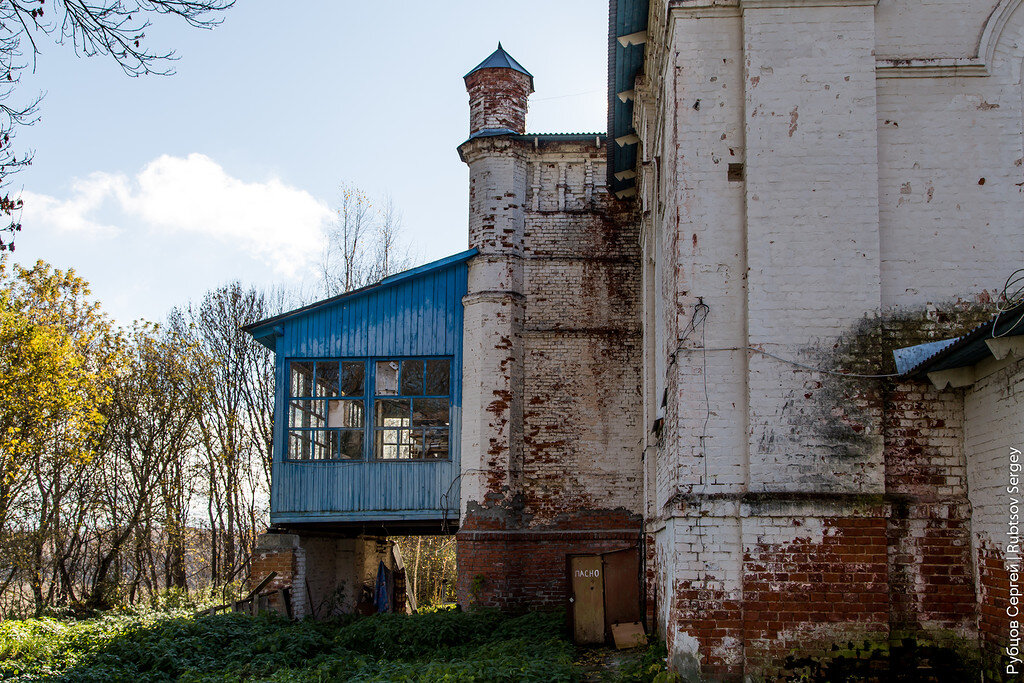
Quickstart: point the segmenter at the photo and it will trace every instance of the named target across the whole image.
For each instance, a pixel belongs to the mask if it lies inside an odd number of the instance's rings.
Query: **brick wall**
[[[967,469],[963,446],[963,400],[958,392],[939,392],[925,382],[902,382],[884,386],[885,416],[884,423],[886,470],[886,491],[893,500],[888,529],[890,552],[890,588],[892,623],[894,631],[907,634],[920,630],[949,630],[970,638],[976,630],[975,584],[970,539],[971,508],[967,496]]]
[[[997,547],[978,535],[986,500],[969,477],[983,478],[993,465],[972,465],[961,394],[936,392],[924,384],[838,378],[741,349],[750,345],[809,366],[871,374],[892,373],[890,349],[957,335],[990,316],[994,291],[1024,258],[1019,222],[1024,194],[1012,189],[1021,179],[1021,62],[1024,10],[1011,15],[987,78],[944,78],[954,72],[875,69],[879,58],[973,57],[995,1],[880,2],[668,2],[652,0],[644,71],[636,85],[636,127],[641,138],[638,192],[644,250],[644,427],[648,457],[645,490],[652,606],[676,670],[726,677],[781,674],[788,652],[808,652],[845,639],[882,646],[891,637],[975,637],[981,596],[1005,591]],[[688,329],[701,300],[709,306],[706,324]],[[1000,630],[997,614],[981,609],[982,630]],[[818,501],[812,512],[789,510],[805,495]],[[1004,420],[991,430],[1009,435],[1015,423]],[[663,413],[660,435],[649,430]]]
[[[1024,247],[1016,230],[1024,199],[1015,183],[1021,182],[1021,107],[1019,79],[1020,56],[995,65],[993,76],[977,78],[887,78],[878,80],[879,219],[881,235],[882,304],[886,309],[916,307],[961,299],[978,303],[993,300],[1007,277],[1024,257]]]
[[[878,312],[880,301],[877,146],[873,7],[858,3],[814,7],[772,3],[762,9],[755,5],[743,11],[743,31],[745,68],[747,296],[747,344],[813,366],[823,365],[823,352],[866,315]],[[822,380],[801,369],[761,354],[750,354],[748,379],[749,483],[750,491],[792,491],[825,490],[881,494],[883,477],[878,414],[864,410],[845,383],[831,395],[807,395],[807,381]],[[792,40],[794,34],[806,36],[807,40]]]
[[[267,533],[260,536],[253,558],[249,579],[249,590],[253,589],[272,571],[278,573],[266,589],[290,588],[293,616],[298,619],[310,617],[322,620],[340,615],[354,613],[366,587],[372,595],[375,588],[379,563],[383,562],[390,569],[395,570],[392,542],[383,537],[363,535],[356,537],[343,537],[305,533]],[[404,603],[404,595],[396,595],[396,602]]]
[[[266,577],[275,571],[277,575],[267,586],[268,590],[291,586],[296,574],[296,557],[294,549],[268,552],[257,552],[252,561],[252,566],[249,583],[251,591]]]
[[[665,2],[652,0],[645,68],[636,85],[636,128],[641,138],[637,214],[630,213],[604,195],[602,155],[579,141],[505,139],[462,146],[471,170],[470,242],[485,253],[471,268],[471,292],[490,297],[476,318],[466,306],[467,376],[477,380],[463,402],[487,417],[464,435],[463,525],[459,535],[460,595],[510,606],[557,603],[567,553],[619,540],[616,528],[635,535],[643,509],[648,611],[668,640],[673,667],[694,676],[781,675],[789,652],[822,651],[844,638],[876,643],[905,635],[953,634],[971,639],[978,629],[995,644],[1007,623],[984,602],[1006,595],[1009,578],[998,541],[1000,464],[1020,411],[1004,396],[1016,382],[1005,377],[967,394],[935,392],[923,384],[840,378],[747,350],[750,346],[808,366],[872,374],[891,373],[890,349],[957,334],[987,315],[996,287],[1024,257],[1019,231],[1022,118],[1020,74],[1024,11],[1010,14],[985,78],[950,78],[932,61],[919,73],[884,58],[973,57],[995,2],[882,0]],[[519,90],[504,97],[525,115]]]
[[[461,604],[486,604],[509,610],[566,608],[569,591],[567,561],[568,555],[603,553],[637,546],[641,539],[640,524],[635,520],[619,522],[620,529],[562,530],[460,531],[457,537],[458,589]],[[573,527],[579,526],[572,520]]]
[[[980,614],[979,619],[979,631],[984,646],[991,652],[995,652],[1001,658],[1002,654],[1001,649],[1008,644],[1009,620],[1006,609],[1009,604],[1009,573],[1002,549],[994,547],[989,541],[981,540],[977,552],[977,563],[979,575],[979,587],[978,598]]]
[[[913,59],[936,57],[972,57],[977,54],[978,42],[984,26],[996,3],[992,0],[879,0],[876,11],[877,37],[877,52],[879,57]]]
[[[889,624],[886,522],[883,511],[875,510],[873,516],[846,518],[787,517],[744,521],[743,631],[748,674],[773,679],[781,673],[786,657],[795,650],[805,655],[815,653],[827,656],[833,645],[844,640],[863,638],[884,642],[888,635]]]
[[[743,621],[743,573],[742,532],[737,501],[694,497],[677,504],[663,531],[657,535],[657,562],[662,582],[659,586],[664,621],[657,626],[669,646],[669,661],[673,668],[693,680],[701,675],[732,679],[742,674],[744,658]]]
[[[979,629],[984,643],[997,658],[1005,662],[1005,654],[998,650],[1009,643],[1012,617],[1007,613],[1010,608],[1011,572],[1017,573],[1017,591],[1021,587],[1019,554],[1008,551],[1012,498],[1024,499],[1019,493],[1011,493],[1011,449],[1024,450],[1024,413],[1019,398],[1024,395],[1024,363],[1012,356],[1003,361],[990,360],[977,367],[978,381],[965,390],[965,444],[970,501],[973,508],[972,525],[972,549],[977,567],[978,585]]]
[[[472,72],[465,78],[470,100],[470,135],[474,134],[484,129],[507,129],[519,132],[525,132],[525,125],[528,97],[532,90],[532,83],[529,75],[507,68],[487,68]]]
[[[306,553],[300,544],[299,537],[293,534],[267,533],[260,536],[252,559],[249,580],[249,590],[255,589],[258,584],[272,572],[277,572],[277,577],[265,588],[269,590],[287,588],[291,588],[291,605],[294,618],[299,619],[306,617],[310,612],[305,588],[306,582]],[[273,606],[283,612],[282,606],[274,602]]]
[[[460,148],[471,174],[470,241],[483,252],[471,262],[465,321],[464,413],[471,422],[463,432],[463,513],[457,538],[460,604],[476,601],[513,608],[562,606],[567,596],[566,557],[636,545],[641,535],[640,511],[643,480],[641,462],[638,245],[635,220],[606,191],[603,141],[596,134],[592,140],[548,138],[471,140]]]

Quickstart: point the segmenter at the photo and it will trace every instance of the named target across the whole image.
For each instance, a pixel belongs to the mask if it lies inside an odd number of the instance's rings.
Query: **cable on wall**
[[[856,373],[824,369],[786,358],[762,349],[747,345],[743,346],[708,348],[706,344],[706,323],[711,310],[709,305],[704,302],[703,297],[699,297],[688,323],[683,332],[676,348],[669,358],[669,368],[676,363],[679,352],[700,350],[702,359],[702,380],[705,405],[705,415],[699,440],[703,470],[701,481],[701,492],[706,493],[710,479],[706,438],[711,413],[707,371],[707,352],[744,351],[760,354],[786,364],[809,371],[842,378],[855,379],[883,379],[900,377],[903,373],[868,374]],[[697,556],[698,562],[706,552],[705,533],[702,522],[704,517],[701,511],[696,518],[695,529],[699,542]],[[685,342],[700,328],[700,347],[684,347]],[[1024,268],[1019,273],[1019,289],[1015,295],[1024,300]],[[702,572],[706,586],[707,570]],[[677,483],[676,492],[680,492],[680,487]]]
[[[1000,316],[1024,302],[1024,269],[1016,269],[1007,279],[997,303],[997,313],[992,325],[992,338],[998,338],[1009,336],[1024,320],[1024,314],[1007,330],[1000,334],[996,334]]]
[[[449,531],[449,527],[447,514],[449,502],[449,498],[453,488],[465,473],[485,473],[489,470],[478,468],[470,468],[459,472],[451,481],[445,493],[440,496],[439,501],[442,511],[442,535],[448,535]]]

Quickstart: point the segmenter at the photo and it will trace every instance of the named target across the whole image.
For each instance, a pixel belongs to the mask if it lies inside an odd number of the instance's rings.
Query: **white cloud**
[[[25,203],[22,219],[22,224],[31,225],[37,222],[46,222],[62,232],[77,232],[92,236],[105,237],[115,236],[122,231],[116,226],[102,223],[89,216],[99,210],[108,197],[125,197],[127,192],[126,185],[128,180],[122,175],[114,175],[103,173],[94,173],[85,179],[73,179],[72,184],[72,197],[65,200],[59,200],[51,196],[25,191],[21,196]]]
[[[33,225],[46,224],[62,232],[73,232],[95,237],[115,237],[123,228],[101,221],[97,215],[108,201],[128,218],[141,222],[152,231],[164,235],[181,233],[207,237],[240,249],[285,275],[294,276],[319,253],[325,229],[332,215],[328,206],[305,191],[288,185],[275,178],[262,182],[246,182],[228,175],[220,165],[205,155],[194,153],[185,158],[164,155],[147,164],[133,180],[122,174],[95,173],[73,182],[69,198],[59,199],[46,195],[24,192],[25,206],[22,222],[28,230]]]

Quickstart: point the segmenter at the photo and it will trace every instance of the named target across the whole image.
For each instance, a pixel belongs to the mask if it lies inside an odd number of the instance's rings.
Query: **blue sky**
[[[411,3],[324,1],[294,5],[266,0],[241,0],[217,30],[206,32],[158,21],[146,34],[151,45],[180,53],[173,77],[128,78],[107,58],[80,59],[65,47],[45,44],[34,74],[25,73],[18,98],[45,91],[41,122],[18,133],[17,148],[35,150],[35,165],[13,177],[10,189],[23,192],[26,204],[15,257],[21,264],[43,259],[63,268],[71,267],[92,283],[94,294],[117,320],[161,319],[170,307],[200,297],[206,290],[233,279],[264,285],[295,285],[308,275],[342,181],[352,183],[376,198],[388,192],[403,214],[406,238],[420,263],[466,248],[467,171],[455,149],[468,133],[468,107],[462,76],[493,50],[498,41],[536,77],[527,126],[533,132],[604,131],[605,115],[607,2],[601,0]]]

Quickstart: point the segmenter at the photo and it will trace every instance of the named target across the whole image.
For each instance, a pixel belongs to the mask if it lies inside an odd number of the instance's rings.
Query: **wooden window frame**
[[[452,458],[452,412],[456,385],[454,374],[454,358],[450,356],[374,356],[370,357],[326,357],[322,358],[300,357],[286,359],[286,375],[283,460],[292,463],[409,463],[450,462]],[[420,452],[426,452],[427,431],[446,434],[447,454],[445,458],[377,458],[377,441],[387,430],[400,432],[400,428],[377,427],[376,423],[377,401],[389,399],[406,400],[409,404],[409,425],[401,431],[419,431],[424,442]],[[311,364],[313,376],[311,391],[316,394],[317,363],[339,363],[338,394],[342,390],[343,363],[363,363],[363,394],[348,396],[310,396],[295,394],[293,363]],[[296,427],[292,425],[294,403],[316,400],[324,403],[322,419],[325,423],[330,409],[329,401],[336,400],[360,401],[362,405],[362,424],[360,428],[318,427]],[[310,433],[310,439],[315,438],[314,433],[330,433],[335,440],[340,439],[339,432],[362,432],[362,446],[359,458],[292,458],[292,433]],[[426,361],[446,361],[448,365],[448,394],[402,394],[402,365],[408,361],[422,361],[426,374]],[[448,418],[445,427],[412,427],[414,400],[433,400],[447,399]],[[396,362],[400,363],[397,394],[377,394],[377,362]],[[336,442],[335,453],[340,453],[340,442]],[[422,391],[427,392],[425,377]]]

